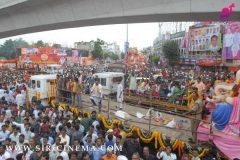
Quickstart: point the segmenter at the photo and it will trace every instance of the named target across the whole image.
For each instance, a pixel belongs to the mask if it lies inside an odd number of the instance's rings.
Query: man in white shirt
[[[17,109],[18,107],[18,110],[21,105],[22,107],[25,102],[25,98],[24,95],[19,92],[19,93],[16,97]]]
[[[122,110],[123,94],[123,84],[122,86],[121,81],[118,82],[117,91],[117,108],[121,108],[119,109]]]
[[[64,146],[65,145],[61,144],[57,147],[59,153],[61,153],[59,155],[63,157],[64,160],[69,160],[69,157],[67,152],[65,151],[64,150]]]
[[[238,53],[240,41],[240,33],[238,32],[238,28],[236,28],[235,32],[233,34],[233,40],[232,51],[233,57],[236,57]]]
[[[173,153],[171,153],[172,149],[171,150],[171,146],[167,146],[165,151],[164,152],[162,148],[160,148],[156,156],[158,159],[162,158],[162,160],[177,160],[177,156]]]
[[[61,130],[61,134],[58,136],[61,138],[61,142],[59,142],[65,145],[65,146],[69,146],[70,141],[70,137],[66,134],[66,129],[65,128]]]
[[[227,32],[227,34],[225,34],[224,39],[224,45],[226,48],[226,59],[230,59],[231,48],[233,44],[233,34],[232,34],[230,29],[228,29]]]
[[[9,105],[10,99],[9,91],[7,89],[6,93],[4,93],[3,97],[4,95],[5,99]]]
[[[98,104],[99,112],[100,113],[101,113],[102,101],[102,87],[100,83],[99,85],[99,80],[97,79],[95,79],[95,82],[92,88],[91,89],[91,94],[90,99],[92,103],[92,107],[97,106]]]
[[[10,133],[9,139],[10,137],[12,141],[18,142],[19,140],[19,136],[21,135],[16,127],[13,129],[13,133],[11,135]]]
[[[19,107],[18,116],[20,116],[21,118],[25,117],[25,110],[23,110],[23,106],[21,106]]]
[[[30,160],[30,156],[33,152],[30,150],[30,146],[27,142],[26,144],[24,144],[22,149],[24,154],[26,158],[26,160]]]
[[[12,140],[11,145],[10,147],[12,148],[7,150],[7,151],[11,156],[11,158],[14,158],[16,160],[16,156],[20,153],[22,153],[21,147],[20,149],[18,146],[15,145],[17,144],[14,140],[13,142]]]
[[[11,158],[11,156],[6,150],[6,146],[4,145],[0,145],[0,160],[5,160],[9,158]]]
[[[2,125],[2,131],[0,133],[0,141],[3,145],[5,140],[5,139],[9,137],[10,132],[6,130],[6,125],[4,125],[6,124]]]

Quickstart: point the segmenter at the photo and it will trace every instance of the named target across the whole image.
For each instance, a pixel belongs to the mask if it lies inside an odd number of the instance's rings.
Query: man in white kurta
[[[118,107],[121,111],[122,109],[123,95],[123,84],[122,86],[121,82],[117,82],[119,83],[117,87],[117,109]]]
[[[19,109],[20,106],[24,106],[23,105],[25,102],[24,103],[25,99],[25,98],[23,94],[19,93],[16,97],[17,108]]]
[[[95,80],[95,82],[92,88],[91,89],[91,94],[90,99],[92,103],[92,107],[97,106],[98,104],[99,112],[100,113],[101,113],[102,103],[102,87],[98,80]]]

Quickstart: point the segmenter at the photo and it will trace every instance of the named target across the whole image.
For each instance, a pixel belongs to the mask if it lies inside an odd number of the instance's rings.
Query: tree
[[[119,55],[115,53],[112,53],[111,55],[111,59],[115,60],[119,59]]]
[[[54,48],[62,48],[61,44],[54,43],[52,46]]]
[[[45,43],[41,40],[39,40],[35,43],[34,43],[32,47],[38,48],[49,47],[51,46],[47,43]]]
[[[158,54],[153,54],[155,55],[150,55],[150,57],[149,57],[152,62],[156,65],[157,65],[159,60],[160,60],[160,55]]]
[[[93,57],[94,59],[97,58],[102,58],[103,56],[103,51],[101,45],[105,44],[106,43],[102,40],[98,38],[97,37],[97,41],[94,42],[94,48],[92,52]]]
[[[92,54],[94,59],[97,58],[102,58],[103,56],[103,52],[102,48],[98,42],[94,42],[94,51],[93,49]]]
[[[179,61],[180,57],[179,52],[178,54],[179,48],[178,44],[174,41],[168,41],[164,43],[162,47],[163,52],[170,65],[174,65],[174,61],[175,62]]]
[[[0,46],[0,56],[7,58],[5,59],[16,58],[17,56],[18,48],[25,48],[29,47],[29,45],[26,41],[21,38],[17,39],[14,40],[10,39],[9,39],[5,41],[3,45]]]

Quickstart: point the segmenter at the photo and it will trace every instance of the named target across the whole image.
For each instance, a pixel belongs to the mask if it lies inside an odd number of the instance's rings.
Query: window
[[[33,79],[31,85],[33,86],[31,86],[34,90],[36,86],[36,81],[34,80]]]
[[[106,86],[106,78],[101,78],[101,84],[102,86]]]
[[[37,81],[37,88],[40,88],[40,81]]]

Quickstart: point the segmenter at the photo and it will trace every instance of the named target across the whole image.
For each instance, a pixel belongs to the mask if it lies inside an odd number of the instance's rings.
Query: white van
[[[46,72],[49,74],[57,74],[59,71],[59,74],[63,74],[63,69],[61,65],[55,64],[51,64],[53,65],[47,65],[46,68]]]
[[[116,72],[104,72],[102,73],[97,73],[93,75],[94,80],[95,79],[98,79],[100,84],[102,85],[102,91],[103,95],[106,95],[118,93],[117,92],[118,81],[121,80],[121,83],[124,87],[124,73]]]
[[[47,98],[51,98],[56,97],[57,91],[56,87],[56,83],[57,75],[55,74],[52,74],[48,75],[39,75],[31,76],[29,81],[28,88],[28,97],[31,104],[32,101],[41,100],[43,105],[48,105],[48,103]]]

